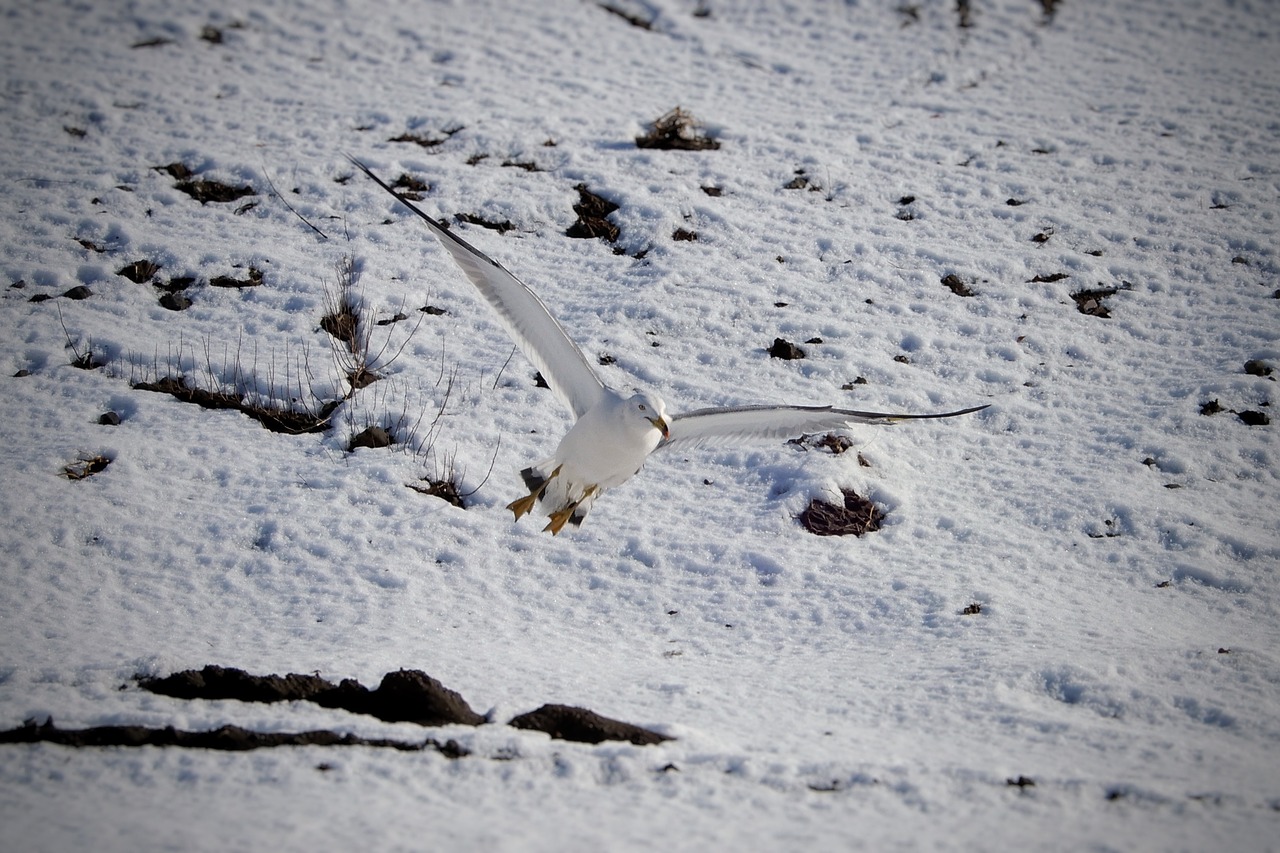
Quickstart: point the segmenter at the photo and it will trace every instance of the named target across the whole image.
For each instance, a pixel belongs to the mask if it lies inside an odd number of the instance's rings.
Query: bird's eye
[[[645,405],[640,403],[638,407],[640,411],[646,411],[647,409]]]

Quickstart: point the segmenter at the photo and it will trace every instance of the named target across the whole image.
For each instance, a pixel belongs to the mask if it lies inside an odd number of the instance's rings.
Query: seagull
[[[400,195],[356,158],[346,155],[356,167],[420,218],[495,312],[517,347],[539,372],[556,397],[573,413],[575,421],[551,457],[520,471],[529,493],[508,504],[516,521],[539,506],[549,519],[544,529],[556,535],[568,524],[579,527],[595,501],[606,491],[637,475],[649,455],[657,450],[687,448],[718,439],[781,438],[818,430],[846,428],[854,422],[887,423],[900,420],[949,418],[984,410],[986,405],[937,414],[901,414],[855,411],[828,406],[754,405],[708,408],[670,415],[662,398],[645,390],[629,395],[607,387],[537,294],[498,263]]]

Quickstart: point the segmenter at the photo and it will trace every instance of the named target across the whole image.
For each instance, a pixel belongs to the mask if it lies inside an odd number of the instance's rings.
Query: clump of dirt
[[[209,731],[183,731],[172,727],[156,728],[137,726],[103,726],[80,729],[60,729],[49,718],[43,725],[29,719],[21,727],[0,732],[0,743],[26,743],[47,742],[76,747],[127,746],[169,746],[230,751],[243,751],[281,746],[364,746],[388,748],[404,751],[434,750],[449,758],[460,758],[470,753],[452,740],[443,743],[430,739],[420,742],[365,738],[349,733],[342,734],[326,730],[315,730],[295,733],[279,732],[260,733],[229,724]]]
[[[246,278],[240,279],[224,275],[217,276],[209,280],[209,286],[234,289],[240,289],[263,285],[263,273],[260,269],[250,266]]]
[[[93,354],[92,341],[82,354],[77,348],[72,347],[74,358],[70,361],[70,365],[78,369],[89,370],[95,370],[106,366],[106,362],[99,359]]]
[[[140,284],[151,281],[161,269],[161,265],[147,259],[142,259],[126,265],[117,271],[118,275],[125,277],[134,282]]]
[[[883,512],[872,502],[858,495],[851,489],[842,489],[843,503],[838,505],[814,498],[797,518],[807,530],[817,535],[860,535],[878,530],[884,517]]]
[[[359,323],[359,318],[355,307],[344,300],[334,310],[322,317],[320,324],[322,329],[334,338],[346,344],[350,347],[354,347]]]
[[[794,190],[803,189],[807,189],[812,192],[817,192],[821,191],[822,187],[811,179],[804,168],[796,169],[793,177],[790,181],[783,185],[783,189],[789,189]]]
[[[1087,289],[1074,292],[1071,296],[1079,311],[1084,314],[1106,319],[1111,317],[1108,307],[1104,304],[1103,300],[1118,293],[1118,288],[1101,288],[1099,289]]]
[[[140,689],[182,700],[232,700],[267,703],[309,701],[324,707],[373,716],[387,722],[407,722],[430,727],[449,725],[479,726],[488,722],[458,694],[419,670],[401,670],[385,674],[378,688],[370,690],[351,678],[335,684],[317,675],[296,674],[256,676],[239,669],[209,665],[200,670],[188,670],[161,677],[138,677]],[[76,747],[153,745],[226,750],[244,750],[284,745],[371,746],[410,750],[433,749],[453,759],[470,754],[451,739],[443,744],[431,738],[422,743],[364,738],[323,730],[294,733],[260,733],[234,726],[203,732],[136,726],[107,726],[76,730],[58,729],[49,718],[43,725],[29,719],[22,727],[0,732],[0,743],[52,742]],[[554,738],[594,744],[606,741],[626,741],[636,745],[652,745],[673,739],[669,736],[603,716],[584,708],[548,703],[509,722],[515,728],[542,731]]]
[[[394,443],[391,435],[383,426],[372,425],[353,437],[348,444],[347,452],[353,452],[358,448],[368,448],[372,449],[388,447]]]
[[[972,297],[976,293],[958,275],[951,273],[941,278],[941,283],[956,295],[964,297]]]
[[[599,238],[611,243],[616,242],[620,234],[619,227],[607,219],[610,214],[619,209],[617,205],[590,191],[585,184],[578,184],[575,188],[579,195],[579,201],[572,207],[578,217],[577,221],[567,229],[566,235],[575,238]]]
[[[455,214],[455,220],[469,224],[475,225],[496,231],[500,234],[504,234],[516,227],[513,223],[508,220],[499,221],[486,219],[478,215],[461,213]]]
[[[64,467],[62,475],[71,480],[83,480],[106,469],[112,461],[108,456],[96,455],[91,457],[79,460],[75,463]]]
[[[631,25],[640,29],[648,31],[652,30],[652,22],[648,20],[629,13],[624,10],[606,3],[597,3],[597,6],[603,10],[621,18]]]
[[[239,669],[209,665],[200,670],[187,670],[161,678],[139,678],[139,686],[152,693],[188,700],[197,699],[235,699],[241,701],[266,703],[307,699],[326,689],[332,689],[333,685],[318,676],[292,673],[284,676],[275,675],[255,676]]]
[[[200,670],[187,670],[161,678],[138,678],[139,687],[150,692],[179,699],[234,700],[253,702],[311,701],[323,707],[370,715],[387,722],[412,722],[423,726],[460,725],[478,726],[489,721],[474,711],[461,696],[419,670],[402,670],[386,674],[377,689],[369,690],[353,679],[343,679],[337,686],[317,675],[299,674],[256,676],[239,669],[209,665]],[[595,744],[607,740],[628,741],[637,745],[656,744],[673,738],[630,724],[609,718],[583,708],[548,703],[535,711],[517,716],[508,723],[513,727],[546,732],[555,738]]]
[[[607,718],[584,708],[555,704],[546,704],[536,710],[513,718],[508,724],[516,728],[542,731],[553,738],[595,744],[605,741],[628,741],[635,745],[652,745],[673,739],[668,736],[630,724]]]
[[[256,195],[256,191],[252,187],[245,185],[235,187],[217,181],[205,180],[180,181],[174,186],[178,190],[187,194],[203,204],[211,202],[218,203],[229,203],[244,197]]]
[[[768,349],[769,357],[787,360],[791,360],[802,359],[806,357],[806,353],[802,348],[795,344],[779,337],[777,337]]]
[[[190,298],[180,291],[186,288],[180,288],[176,290],[167,290],[159,297],[158,302],[162,307],[172,311],[182,311],[191,307],[193,302]]]
[[[389,722],[410,722],[425,726],[456,724],[476,726],[486,722],[485,717],[475,712],[460,694],[446,687],[437,680],[418,670],[400,670],[385,674],[378,688],[370,691],[351,679],[344,679],[336,691],[316,701],[323,706],[345,708],[356,713],[365,713]]]
[[[175,187],[203,204],[211,202],[218,203],[228,203],[247,196],[258,195],[251,186],[245,185],[236,187],[216,181],[195,179],[195,173],[191,168],[180,162],[175,162],[166,165],[153,167],[155,170],[165,172],[177,180]]]
[[[1205,416],[1213,416],[1224,412],[1228,412],[1236,415],[1240,421],[1250,426],[1265,426],[1270,424],[1270,418],[1265,412],[1258,410],[1242,410],[1228,409],[1221,405],[1219,400],[1215,398],[1202,404],[1198,413]],[[1263,406],[1270,405],[1264,401]]]
[[[542,172],[547,171],[533,161],[522,161],[507,159],[501,163],[501,167],[516,168],[529,172]]]
[[[1268,377],[1272,375],[1274,371],[1273,367],[1266,362],[1258,359],[1250,359],[1244,363],[1243,369],[1246,374],[1262,377]]]
[[[345,679],[336,685],[316,675],[299,674],[256,676],[239,669],[209,665],[200,670],[187,670],[162,678],[139,678],[139,686],[150,692],[182,699],[232,699],[249,702],[311,701],[324,707],[344,709],[354,713],[371,715],[388,722],[412,722],[426,726],[458,724],[475,726],[485,722],[485,718],[473,711],[461,696],[418,670],[402,670],[386,674],[378,688],[372,691],[352,679]]]
[[[677,106],[654,121],[648,132],[635,138],[637,147],[647,149],[682,150],[716,150],[720,148],[720,143],[702,132],[700,122],[690,113]]]
[[[387,140],[390,142],[403,143],[411,143],[427,149],[436,148],[448,141],[451,137],[464,130],[465,126],[456,126],[442,131],[443,136],[430,136],[406,132]]]
[[[852,448],[852,440],[847,437],[833,433],[827,433],[819,437],[811,434],[805,434],[797,438],[789,440],[787,444],[796,446],[803,450],[807,451],[811,448],[828,451],[835,455],[840,455]]]
[[[429,192],[431,186],[425,182],[411,176],[407,173],[403,173],[390,185],[397,195],[409,201],[421,201],[425,193]]]
[[[443,480],[425,477],[418,483],[410,483],[405,486],[423,494],[439,498],[456,507],[462,509],[466,508],[464,497],[459,490],[457,484],[451,480]]]

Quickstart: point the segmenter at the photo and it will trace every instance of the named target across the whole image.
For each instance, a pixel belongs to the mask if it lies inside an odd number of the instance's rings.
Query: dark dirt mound
[[[235,700],[257,702],[311,701],[324,707],[371,715],[388,722],[410,722],[425,726],[458,725],[478,726],[489,721],[473,710],[461,696],[419,670],[402,670],[386,674],[374,691],[349,678],[335,684],[317,675],[296,674],[256,676],[239,669],[209,665],[200,670],[188,670],[160,678],[138,678],[140,688],[177,699]],[[313,745],[330,746],[363,745],[414,751],[433,749],[452,759],[470,754],[454,740],[414,742],[365,738],[321,729],[296,733],[257,732],[230,725],[211,731],[198,732],[138,726],[105,726],[74,730],[57,728],[49,718],[43,725],[29,719],[20,727],[0,732],[0,744],[50,742],[76,747],[157,745],[237,751],[285,745]],[[594,744],[609,740],[645,745],[661,743],[673,738],[578,707],[550,704],[515,718],[508,724],[517,728],[542,731],[555,738]]]
[[[779,337],[766,349],[771,357],[786,360],[791,360],[802,359],[806,357],[805,351],[797,345]]]
[[[546,704],[536,710],[513,718],[509,724],[514,727],[545,732],[553,738],[594,744],[608,740],[615,741],[628,741],[636,745],[650,745],[673,739],[667,736],[630,724],[607,718],[589,710],[577,707],[555,704]]]
[[[254,419],[270,431],[288,434],[316,433],[327,431],[330,425],[329,417],[339,405],[339,401],[329,401],[317,411],[296,411],[280,407],[273,407],[247,403],[235,394],[216,392],[188,386],[183,377],[167,377],[154,382],[136,382],[131,386],[137,390],[143,390],[169,394],[182,402],[193,403],[207,409],[228,409],[238,411]]]
[[[696,151],[704,150],[716,150],[720,148],[720,142],[702,133],[700,122],[689,112],[677,106],[654,121],[648,131],[634,140],[638,148]]]
[[[879,529],[885,515],[874,503],[858,495],[852,489],[842,489],[843,502],[839,505],[814,498],[797,518],[805,528],[816,535],[851,535],[859,536]]]
[[[187,700],[198,699],[231,699],[253,702],[273,702],[310,699],[320,692],[333,689],[334,685],[318,676],[299,674],[256,676],[239,669],[209,665],[200,670],[187,670],[161,678],[139,678],[139,687],[154,693]]]
[[[325,730],[298,732],[256,732],[231,725],[208,731],[183,731],[172,727],[154,728],[139,726],[104,726],[81,729],[59,729],[50,718],[43,725],[29,720],[21,727],[0,732],[0,743],[25,743],[48,742],[77,747],[126,746],[171,746],[229,751],[242,751],[281,746],[368,746],[410,751],[433,749],[448,757],[456,758],[470,754],[453,740],[441,743],[430,738],[420,743],[387,739],[371,739]]]
[[[377,690],[369,691],[354,680],[344,679],[335,692],[316,698],[318,703],[327,707],[341,707],[359,713],[366,713],[388,722],[411,722],[426,726],[434,726],[450,724],[479,725],[487,721],[485,717],[473,711],[460,694],[442,685],[439,681],[417,670],[401,670],[386,674]]]
[[[618,205],[590,191],[585,184],[578,184],[575,188],[579,195],[579,202],[573,205],[573,210],[578,216],[577,221],[566,230],[566,235],[575,238],[599,238],[613,243],[619,238],[620,228],[608,220],[608,216],[618,209]]]
[[[151,692],[183,699],[232,699],[251,702],[311,701],[324,707],[371,715],[388,722],[413,722],[426,726],[455,724],[478,725],[485,722],[485,717],[473,711],[461,696],[424,673],[414,670],[403,670],[385,675],[379,687],[372,691],[352,679],[345,679],[336,685],[318,676],[299,674],[257,676],[238,669],[209,665],[200,670],[188,670],[159,679],[139,679],[139,686]]]

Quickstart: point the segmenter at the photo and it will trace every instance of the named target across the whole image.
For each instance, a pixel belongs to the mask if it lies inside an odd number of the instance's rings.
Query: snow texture
[[[1275,849],[1280,833],[1280,477],[1274,405],[1280,356],[1280,4],[1242,0],[811,2],[611,0],[648,30],[594,3],[261,1],[220,11],[192,0],[91,4],[54,0],[0,11],[0,266],[0,551],[0,729],[51,716],[59,726],[148,725],[199,731],[230,724],[265,732],[327,728],[373,738],[456,740],[470,756],[311,746],[228,754],[176,748],[0,746],[0,847],[8,850],[447,849],[451,850],[962,849]],[[454,228],[537,290],[610,383],[628,375],[687,407],[779,402],[887,411],[940,411],[990,402],[973,417],[852,429],[849,453],[771,442],[660,455],[596,507],[587,526],[553,539],[506,513],[523,467],[548,455],[570,422],[452,262],[413,217],[349,166],[347,151],[387,178],[414,177],[426,212],[513,225],[503,232],[457,222]],[[377,683],[387,671],[422,669],[494,722],[427,729],[312,706],[181,700],[144,693],[132,679],[212,664]],[[570,744],[502,723],[549,702],[578,705],[676,738],[656,746]],[[253,405],[308,409],[339,399],[328,432],[282,435],[233,409],[208,409],[133,385],[170,378]],[[835,501],[846,487],[877,502],[885,523],[864,537],[813,536],[795,518],[815,496]],[[367,367],[383,378],[348,394],[352,356],[320,326],[344,283],[370,324]],[[641,150],[633,140],[677,104],[700,120],[719,150]],[[581,184],[616,205],[617,242],[567,238]],[[405,488],[452,472],[468,508]],[[391,448],[347,448],[370,425],[387,430]],[[118,273],[144,259],[160,267],[144,284]],[[777,337],[801,346],[805,359],[770,358]],[[100,456],[106,468],[77,480],[63,469]],[[206,197],[220,185],[256,194],[203,202],[177,185]]]

